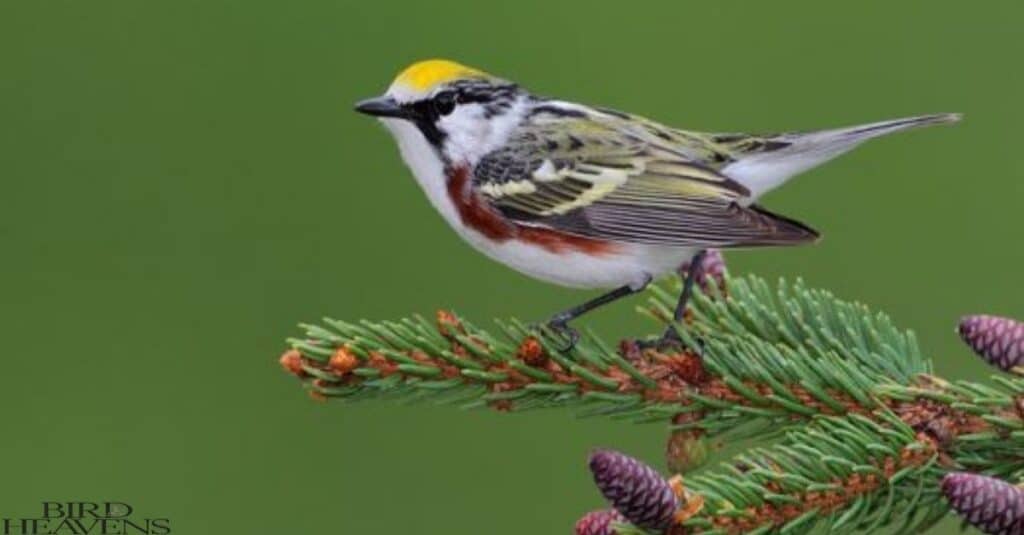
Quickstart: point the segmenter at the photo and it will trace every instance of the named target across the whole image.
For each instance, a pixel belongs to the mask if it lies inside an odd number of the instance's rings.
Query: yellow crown
[[[441,84],[455,80],[467,78],[487,78],[491,76],[478,70],[451,61],[440,59],[431,59],[418,62],[408,67],[396,77],[394,84],[407,87],[416,91],[427,91]]]

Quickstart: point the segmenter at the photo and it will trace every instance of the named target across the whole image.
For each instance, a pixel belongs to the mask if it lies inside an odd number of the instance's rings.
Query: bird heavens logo
[[[0,535],[171,535],[170,519],[133,516],[134,509],[128,504],[121,502],[41,502],[41,515],[28,517],[8,517],[0,520]]]

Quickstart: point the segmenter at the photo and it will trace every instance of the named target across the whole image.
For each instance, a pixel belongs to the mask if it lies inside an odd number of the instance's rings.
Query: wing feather
[[[750,204],[750,190],[701,162],[688,159],[683,155],[700,151],[690,147],[672,145],[673,139],[656,133],[669,131],[656,124],[637,129],[635,120],[600,114],[572,119],[524,124],[506,147],[486,155],[474,169],[474,183],[480,193],[504,215],[520,223],[588,237],[641,244],[698,247],[785,245],[816,240],[817,233],[804,225]]]

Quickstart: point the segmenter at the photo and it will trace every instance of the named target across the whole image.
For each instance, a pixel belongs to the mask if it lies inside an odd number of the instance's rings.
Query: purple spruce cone
[[[1008,318],[986,315],[973,315],[963,317],[959,324],[958,331],[964,342],[989,363],[1005,371],[1024,364],[1024,323]]]
[[[599,450],[591,455],[589,463],[596,485],[607,500],[624,518],[637,527],[654,531],[662,530],[670,524],[674,514],[679,507],[679,500],[672,490],[668,482],[653,469],[640,461],[620,453],[608,450]]]
[[[575,535],[617,535],[612,527],[612,523],[623,522],[624,518],[615,510],[598,510],[588,513],[578,520],[575,526]]]
[[[941,488],[951,507],[964,518],[967,522],[986,533],[1002,535],[1024,535],[1024,490],[996,478],[963,472],[954,472],[946,475],[942,481]]]
[[[707,291],[708,287],[708,281],[713,278],[719,290],[724,288],[724,279],[726,271],[726,266],[724,257],[719,249],[707,249],[702,262],[702,269],[695,281],[703,290]],[[679,271],[681,275],[685,275],[690,269],[690,264],[686,263],[681,267]]]

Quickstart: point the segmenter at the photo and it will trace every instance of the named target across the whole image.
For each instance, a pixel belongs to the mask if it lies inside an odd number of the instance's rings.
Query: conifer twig
[[[964,318],[959,333],[980,356],[1005,372],[987,383],[947,381],[934,375],[912,332],[897,329],[887,316],[798,282],[769,284],[756,276],[728,277],[719,265],[695,293],[685,325],[676,326],[684,345],[647,350],[629,339],[613,347],[590,331],[570,353],[559,353],[557,334],[530,328],[515,320],[499,321],[493,331],[481,329],[452,312],[441,311],[432,322],[417,316],[396,321],[352,322],[330,319],[307,325],[280,359],[285,369],[303,380],[314,398],[347,400],[389,398],[516,411],[544,408],[571,408],[581,415],[665,423],[671,433],[666,451],[669,469],[687,476],[665,481],[643,464],[611,451],[596,456],[595,478],[614,509],[589,513],[576,526],[577,535],[805,533],[818,526],[842,533],[920,532],[954,509],[988,533],[1016,532],[1015,510],[1024,514],[1024,492],[957,474],[966,471],[1016,482],[1024,478],[1024,379],[1016,374],[1024,360],[1024,326],[1010,319],[981,316]],[[755,437],[761,443],[717,465],[694,471],[708,457],[711,440],[730,441]],[[656,286],[640,311],[660,322],[671,316],[674,293]],[[980,515],[966,496],[974,492],[998,497],[1006,507]]]

